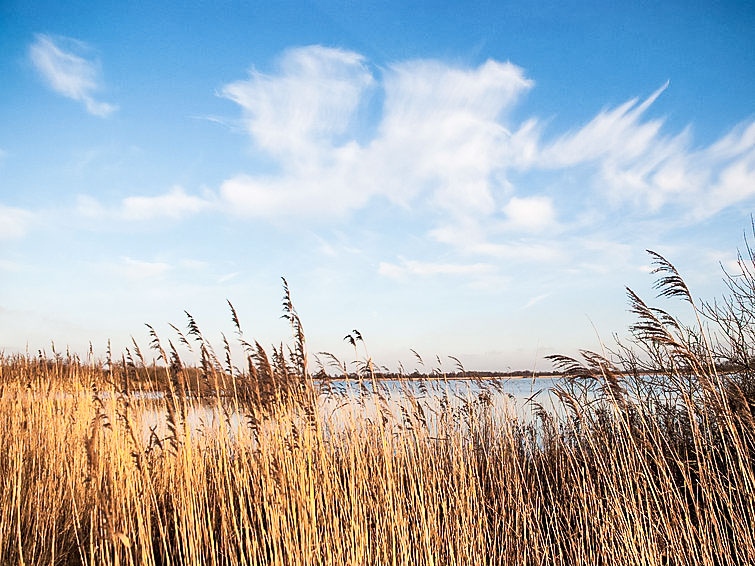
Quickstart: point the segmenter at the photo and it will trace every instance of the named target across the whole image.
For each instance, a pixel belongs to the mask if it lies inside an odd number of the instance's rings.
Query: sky
[[[109,339],[117,352],[135,340],[147,351],[147,322],[175,342],[169,323],[185,328],[187,310],[215,344],[234,331],[226,299],[234,304],[246,336],[267,345],[288,341],[289,327],[281,317],[282,277],[287,279],[312,352],[327,351],[347,360],[354,355],[342,338],[354,328],[363,335],[368,354],[385,367],[414,369],[413,348],[431,365],[453,371],[452,355],[474,370],[548,369],[545,355],[607,346],[630,325],[625,285],[664,309],[679,307],[656,299],[647,248],[672,260],[701,301],[723,293],[722,268],[733,270],[755,207],[755,6],[750,2],[577,3],[551,2],[187,2],[166,3],[0,2],[0,351],[50,350],[105,353]]]

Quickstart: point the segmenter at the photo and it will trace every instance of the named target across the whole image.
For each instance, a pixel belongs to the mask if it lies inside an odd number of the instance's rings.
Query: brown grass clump
[[[420,384],[420,396],[408,390],[397,416],[367,357],[358,369],[356,394],[344,395],[327,382],[317,385],[310,376],[302,326],[285,286],[284,315],[292,324],[293,346],[273,348],[270,357],[258,343],[246,339],[231,304],[232,321],[246,359],[242,370],[233,365],[228,339],[218,357],[189,314],[186,333],[176,328],[179,346],[192,348],[201,362],[188,368],[172,341],[165,346],[150,327],[155,363],[146,363],[136,343],[117,360],[85,361],[70,354],[2,356],[0,367],[0,564],[424,565],[535,564],[687,565],[750,564],[755,556],[755,441],[752,355],[755,290],[751,255],[741,261],[744,274],[729,277],[732,295],[721,303],[697,306],[672,264],[656,254],[661,296],[680,297],[691,305],[696,326],[690,328],[630,292],[631,309],[636,313],[635,344],[604,355],[584,351],[582,360],[558,356],[551,358],[567,375],[555,392],[563,411],[555,414],[536,406],[536,422],[500,417],[490,404],[490,390],[454,406],[445,393],[433,393]],[[322,398],[342,406],[338,423],[323,408]],[[326,354],[347,376],[346,366]],[[350,333],[355,348],[362,335]]]

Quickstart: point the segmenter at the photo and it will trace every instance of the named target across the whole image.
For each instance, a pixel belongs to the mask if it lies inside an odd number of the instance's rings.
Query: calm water
[[[363,381],[339,379],[316,383],[321,392],[318,399],[320,417],[329,429],[336,430],[347,422],[358,419],[383,419],[396,424],[404,422],[407,416],[421,414],[431,432],[437,430],[438,420],[443,411],[457,416],[462,426],[464,415],[471,411],[487,411],[496,418],[514,418],[527,422],[533,419],[534,407],[529,401],[533,400],[551,411],[555,411],[549,389],[557,384],[561,378],[522,378],[471,380],[378,380],[375,392],[370,380]],[[188,410],[187,421],[195,431],[209,432],[228,422],[233,432],[246,421],[246,416],[231,411],[226,416],[213,407],[198,405]],[[141,413],[141,426],[147,440],[152,427],[159,436],[167,434],[166,413],[161,409],[147,409]],[[149,398],[156,399],[160,394],[148,394]]]
[[[560,378],[515,378],[509,379],[464,380],[381,380],[376,382],[378,391],[390,406],[400,411],[401,406],[408,408],[411,404],[408,399],[409,396],[430,407],[444,401],[451,407],[459,407],[469,403],[486,402],[497,410],[511,410],[517,415],[526,408],[529,399],[546,404],[550,409],[548,390],[556,384]],[[322,411],[338,411],[342,403],[358,404],[360,398],[367,404],[375,400],[371,381],[365,380],[360,383],[355,380],[338,379],[320,383],[322,393],[320,397]]]

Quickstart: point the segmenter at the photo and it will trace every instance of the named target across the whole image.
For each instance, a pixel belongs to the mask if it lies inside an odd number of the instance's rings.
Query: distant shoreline
[[[565,376],[560,373],[539,373],[527,375],[523,373],[517,374],[491,374],[489,375],[431,375],[427,375],[423,374],[419,375],[393,375],[389,374],[375,375],[374,379],[377,381],[490,381],[494,380],[556,378]],[[360,376],[353,375],[347,376],[320,376],[314,375],[313,379],[325,381],[352,381],[359,380]],[[371,377],[362,375],[361,380],[371,380]]]

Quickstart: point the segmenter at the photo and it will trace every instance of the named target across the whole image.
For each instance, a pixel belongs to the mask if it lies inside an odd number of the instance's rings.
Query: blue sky
[[[233,301],[247,333],[266,345],[286,339],[287,327],[280,318],[281,276],[287,277],[313,351],[327,350],[348,359],[344,335],[355,327],[364,335],[370,352],[381,364],[413,366],[411,347],[428,357],[454,355],[472,369],[545,368],[544,354],[598,347],[628,325],[624,285],[652,298],[646,247],[664,254],[677,265],[701,299],[721,293],[720,265],[732,267],[755,204],[755,7],[750,3],[593,4],[472,2],[419,4],[330,2],[208,3],[125,6],[121,3],[5,3],[0,3],[0,347],[8,351],[55,347],[103,353],[108,337],[118,349],[133,337],[146,345],[146,321],[169,337],[168,322],[183,324],[183,309],[190,311],[213,341],[232,330],[225,299]]]

